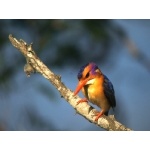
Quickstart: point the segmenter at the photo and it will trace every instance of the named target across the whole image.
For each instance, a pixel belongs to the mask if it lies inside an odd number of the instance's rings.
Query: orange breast
[[[94,79],[96,80],[92,83],[94,84],[90,84],[83,87],[85,88],[82,88],[82,91],[85,97],[92,103],[98,106],[103,109],[105,109],[105,110],[110,108],[109,104],[106,97],[105,96],[103,88],[103,80],[104,80],[103,76],[101,76]]]

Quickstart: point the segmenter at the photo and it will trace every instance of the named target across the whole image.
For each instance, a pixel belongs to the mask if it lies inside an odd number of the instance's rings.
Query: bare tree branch
[[[145,56],[143,52],[142,54],[142,52],[135,44],[132,40],[132,38],[131,40],[128,36],[124,36],[123,40],[122,38],[123,42],[128,49],[129,53],[137,60],[150,72],[150,61],[146,56],[146,54]]]
[[[96,123],[95,118],[95,114],[96,110],[93,107],[86,103],[81,103],[77,105],[77,103],[81,98],[77,96],[74,96],[74,93],[62,83],[61,78],[61,77],[53,73],[37,56],[34,51],[32,47],[32,44],[28,45],[27,43],[20,39],[21,40],[18,40],[11,35],[9,35],[9,39],[13,46],[15,47],[25,56],[27,63],[24,68],[24,70],[28,77],[31,73],[36,72],[37,72],[44,76],[46,79],[50,81],[59,92],[62,98],[63,97],[77,112],[78,113],[84,117],[89,121],[105,129],[106,130],[113,131],[130,131],[131,129],[126,127],[117,121],[116,120],[113,115],[107,116],[102,116],[101,119],[100,117]]]

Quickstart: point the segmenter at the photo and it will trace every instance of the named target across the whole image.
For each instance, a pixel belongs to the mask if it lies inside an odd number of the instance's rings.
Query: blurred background
[[[18,39],[22,39],[29,44],[33,42],[33,46],[39,58],[56,74],[61,75],[63,83],[72,90],[75,90],[77,83],[77,74],[81,66],[89,62],[95,62],[106,76],[110,79],[114,86],[117,104],[114,112],[110,110],[110,114],[114,114],[117,120],[128,127],[138,131],[150,130],[150,74],[150,24],[150,20],[0,20],[0,130],[34,130],[67,131],[78,131],[103,130],[76,113],[74,109],[63,99],[55,88],[44,78],[39,74],[32,74],[30,78],[27,78],[23,70],[25,59],[21,53],[12,46],[8,38],[9,34],[11,34]],[[82,93],[78,94],[83,97]],[[95,105],[94,107],[100,110]]]

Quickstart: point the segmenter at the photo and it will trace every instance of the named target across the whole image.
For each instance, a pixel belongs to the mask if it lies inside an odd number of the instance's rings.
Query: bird
[[[80,89],[85,97],[77,102],[77,104],[84,102],[88,102],[88,101],[95,105],[97,105],[101,110],[101,111],[95,114],[95,121],[96,121],[103,115],[109,116],[108,115],[108,113],[111,107],[112,107],[113,111],[115,106],[116,108],[116,104],[115,93],[113,85],[106,75],[105,76],[102,72],[94,62],[89,62],[81,67],[78,73],[77,77],[79,82],[74,92],[74,95],[77,95],[80,91]]]

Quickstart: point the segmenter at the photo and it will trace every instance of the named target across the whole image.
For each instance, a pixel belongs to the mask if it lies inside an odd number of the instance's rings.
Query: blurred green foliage
[[[52,65],[56,67],[68,66],[82,64],[90,60],[93,60],[97,62],[104,62],[110,53],[110,47],[116,42],[113,37],[117,35],[118,39],[125,35],[119,32],[125,33],[118,26],[114,25],[113,20],[22,20],[0,20],[0,70],[0,89],[3,85],[7,85],[7,82],[9,82],[11,77],[15,74],[17,69],[19,66],[24,64],[24,58],[20,55],[16,54],[16,59],[7,56],[16,52],[10,50],[14,48],[11,46],[9,52],[6,49],[7,45],[11,45],[8,38],[8,34],[12,34],[17,38],[22,39],[29,43],[33,42],[38,56],[42,58],[48,66]],[[33,41],[29,41],[28,38],[31,40]],[[10,61],[7,60],[10,59]]]

